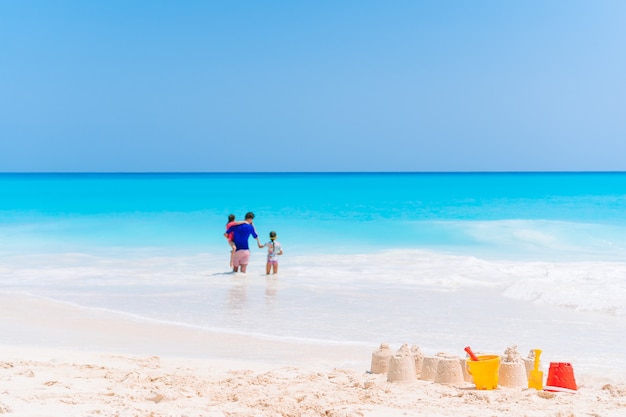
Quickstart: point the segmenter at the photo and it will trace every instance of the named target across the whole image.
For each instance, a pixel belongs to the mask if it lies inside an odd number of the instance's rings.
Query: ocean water
[[[626,348],[620,343],[626,330],[626,173],[459,173],[243,174],[0,174],[0,293],[32,295],[85,308],[126,314],[136,319],[171,323],[208,331],[218,331],[309,343],[378,346],[381,342],[418,344],[425,352],[463,353],[463,346],[472,345],[475,350],[500,352],[514,344],[523,352],[542,347],[548,360],[573,361],[579,370],[618,376],[626,371]],[[285,250],[277,277],[264,275],[264,250],[253,248],[248,274],[232,274],[228,265],[228,247],[223,234],[229,212],[241,219],[248,210],[256,214],[255,225],[263,243],[274,229]]]

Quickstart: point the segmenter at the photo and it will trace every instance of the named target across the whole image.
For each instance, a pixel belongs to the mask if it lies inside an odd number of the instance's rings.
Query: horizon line
[[[590,174],[597,173],[626,173],[626,170],[521,170],[499,171],[494,170],[476,171],[462,171],[464,170],[442,171],[435,170],[429,171],[423,171],[0,171],[0,175],[230,175],[253,174],[327,174],[331,175],[344,174],[567,174],[586,173]]]

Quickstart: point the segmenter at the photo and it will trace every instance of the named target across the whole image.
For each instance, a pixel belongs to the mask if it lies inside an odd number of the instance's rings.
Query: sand
[[[379,347],[317,345],[254,338],[249,336],[217,334],[96,313],[79,314],[70,306],[54,305],[30,298],[0,297],[3,307],[0,317],[0,330],[4,336],[0,351],[0,413],[9,416],[212,416],[376,416],[556,416],[626,416],[626,382],[605,379],[597,375],[575,375],[580,388],[575,394],[550,392],[506,387],[491,391],[476,391],[470,382],[456,385],[418,379],[408,382],[389,382],[386,374],[369,374],[372,355]],[[40,318],[25,313],[36,305],[39,309]]]
[[[389,383],[386,376],[345,369],[322,367],[316,370],[305,367],[283,366],[222,360],[167,358],[163,357],[102,354],[43,349],[15,349],[2,347],[0,351],[5,359],[0,362],[0,414],[20,416],[315,416],[399,416],[414,415],[437,416],[623,416],[626,412],[626,386],[613,384],[584,386],[576,394],[554,393],[524,389],[503,388],[492,391],[477,391],[469,387],[459,387],[424,381],[408,383]]]

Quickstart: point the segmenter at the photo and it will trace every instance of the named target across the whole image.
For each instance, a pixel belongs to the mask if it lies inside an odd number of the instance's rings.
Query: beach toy
[[[390,358],[389,363],[389,367],[387,377],[388,382],[415,382],[417,379],[416,375],[414,358],[407,344],[404,344],[395,355]]]
[[[534,363],[533,368],[530,373],[528,380],[528,388],[532,388],[538,390],[543,390],[543,372],[539,370],[540,360],[540,356],[543,350],[538,349],[534,349]]]
[[[468,353],[472,361],[476,361],[480,360],[478,358],[473,352],[469,346],[468,346],[463,349]]]
[[[526,368],[527,378],[530,378],[531,372],[534,368],[534,365],[535,351],[531,349],[528,355],[524,360],[525,366]],[[539,360],[539,364],[538,368],[542,367],[541,366],[541,362]]]
[[[472,377],[477,390],[492,390],[497,388],[499,375],[500,361],[500,356],[496,355],[474,355],[475,360],[470,360],[466,361],[467,371]]]
[[[441,357],[437,365],[437,371],[434,380],[435,383],[456,385],[463,385],[465,381],[461,364],[457,356],[450,356],[448,357]]]
[[[528,383],[528,378],[524,361],[519,353],[516,345],[507,348],[501,360],[499,372],[499,385],[507,387],[527,387]]]
[[[390,359],[393,354],[388,344],[382,343],[377,351],[372,352],[371,369],[371,374],[387,374]]]
[[[545,388],[544,389],[545,391],[560,392],[566,392],[575,393],[577,390],[577,385],[575,379],[572,364],[564,362],[551,362]]]

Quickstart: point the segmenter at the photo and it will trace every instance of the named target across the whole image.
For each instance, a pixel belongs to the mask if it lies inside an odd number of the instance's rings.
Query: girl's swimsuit
[[[267,242],[264,246],[268,248],[267,261],[267,262],[271,264],[278,263],[278,253],[280,253],[282,249],[280,243],[276,241],[269,241],[271,242]]]

